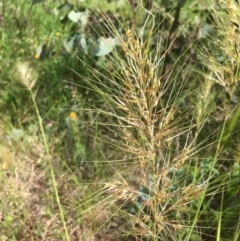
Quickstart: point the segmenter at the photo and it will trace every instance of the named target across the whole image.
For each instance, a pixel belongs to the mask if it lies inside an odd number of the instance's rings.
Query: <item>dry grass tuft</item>
[[[7,133],[6,129],[2,129],[0,137],[0,204],[1,204],[0,215],[1,220],[0,225],[1,234],[0,235],[0,240],[17,240],[21,241],[30,240],[48,240],[50,241],[63,240],[64,233],[58,208],[55,202],[54,192],[47,165],[47,156],[42,142],[35,136],[26,132],[22,135],[20,139],[15,140]],[[60,168],[56,177],[58,186],[62,191],[60,199],[65,200],[72,194],[71,202],[76,203],[82,195],[83,189],[77,189],[75,185],[72,185],[72,179],[65,178],[61,170],[60,162],[55,156],[54,161],[55,168]],[[69,215],[67,217],[67,226],[69,230],[71,240],[94,240],[93,236],[96,235],[90,227],[86,228],[86,222],[82,221],[82,228],[79,223]]]
[[[240,80],[239,71],[239,56],[240,52],[239,45],[239,27],[240,21],[239,23],[240,13],[239,4],[233,0],[222,0],[224,1],[219,1],[217,7],[214,7],[214,13],[215,29],[214,31],[215,35],[211,41],[212,47],[207,49],[205,53],[206,62],[211,73],[209,77],[214,82],[219,84],[224,87],[225,91],[232,97]]]
[[[105,191],[112,196],[118,208],[115,215],[125,216],[128,228],[123,231],[129,238],[132,236],[163,240],[170,237],[175,241],[186,225],[190,225],[190,219],[188,224],[183,218],[191,203],[200,198],[206,186],[194,183],[182,185],[175,189],[170,188],[173,181],[172,170],[176,171],[189,166],[196,151],[195,140],[196,136],[190,137],[194,126],[188,116],[183,111],[181,118],[178,117],[180,112],[181,92],[187,82],[178,83],[175,75],[169,73],[175,68],[170,68],[170,72],[164,72],[164,76],[161,75],[161,66],[165,53],[151,51],[151,35],[146,39],[133,27],[127,30],[121,44],[124,55],[124,59],[119,53],[114,56],[116,65],[120,67],[121,71],[111,73],[113,78],[106,78],[100,73],[94,72],[98,83],[85,78],[89,85],[106,99],[109,106],[108,111],[100,110],[98,111],[107,116],[114,127],[122,141],[113,138],[106,141],[118,147],[124,156],[128,157],[129,161],[126,161],[122,167],[111,164],[116,172],[117,177],[105,184]],[[199,120],[201,123],[206,116],[205,111],[207,103],[201,107],[203,113],[199,113]],[[136,213],[132,214],[129,210],[131,205],[138,205]],[[103,91],[98,85],[107,88],[110,93]],[[211,85],[209,84],[207,91],[211,92]],[[144,196],[144,200],[139,201],[140,196]],[[160,46],[154,46],[160,50]]]

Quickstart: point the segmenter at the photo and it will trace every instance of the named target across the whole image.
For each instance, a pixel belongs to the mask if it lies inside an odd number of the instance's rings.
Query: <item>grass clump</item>
[[[116,53],[113,57],[120,71],[114,71],[111,78],[104,78],[100,72],[92,70],[95,74],[96,82],[86,79],[87,83],[106,100],[108,106],[107,111],[99,110],[103,115],[109,116],[113,132],[117,132],[117,137],[111,138],[107,137],[107,141],[120,149],[128,159],[116,166],[109,161],[115,172],[113,180],[106,183],[105,189],[113,195],[113,199],[116,203],[117,216],[123,216],[127,226],[122,226],[126,239],[137,237],[141,240],[214,240],[224,236],[222,229],[230,229],[230,225],[225,227],[222,220],[230,213],[223,199],[230,194],[225,190],[227,182],[237,193],[237,179],[232,177],[232,169],[237,160],[225,161],[226,156],[230,157],[222,145],[226,131],[226,126],[229,115],[224,115],[217,108],[217,93],[228,89],[219,89],[218,82],[212,78],[213,73],[203,70],[198,74],[194,65],[189,65],[188,59],[179,58],[166,70],[166,59],[169,49],[162,51],[162,39],[156,42],[153,49],[152,40],[155,34],[154,16],[147,10],[143,8],[148,14],[143,26],[151,22],[153,27],[146,30],[148,35],[144,35],[145,31],[144,27],[140,30],[134,26],[128,29],[121,41],[121,45],[124,56]],[[238,239],[238,228],[236,225],[232,230],[234,240]],[[216,115],[222,115],[221,121],[216,123]],[[191,45],[185,49],[186,53],[193,49]],[[238,214],[233,218],[237,222]],[[203,223],[207,223],[208,228],[204,227]],[[216,199],[219,205],[214,205]],[[211,124],[214,129],[210,132]],[[233,208],[239,208],[239,204]],[[234,194],[231,198],[235,199]]]
[[[65,24],[65,31],[73,35],[63,43],[64,51],[58,43],[55,47],[57,56],[30,60],[26,53],[14,66],[14,76],[5,71],[1,76],[1,85],[10,80],[4,92],[8,97],[10,86],[14,83],[14,93],[22,93],[14,97],[20,101],[13,102],[11,98],[1,103],[2,112],[6,113],[3,107],[9,106],[9,112],[22,108],[26,114],[36,113],[37,118],[33,117],[24,122],[24,116],[20,112],[13,121],[6,117],[1,124],[1,186],[0,191],[8,201],[1,200],[2,240],[127,240],[182,240],[186,241],[239,240],[239,151],[237,126],[238,122],[238,105],[232,108],[232,100],[238,97],[238,61],[235,48],[229,47],[229,36],[236,42],[236,32],[231,29],[230,35],[226,34],[232,23],[221,19],[237,20],[238,5],[234,0],[208,4],[188,1],[176,4],[172,1],[128,1],[127,7],[121,8],[121,0],[116,5],[105,2],[101,4],[86,1],[83,5],[89,13],[87,24],[83,26],[82,13],[77,3],[63,3],[73,11],[70,16],[74,30]],[[39,13],[33,4],[29,11],[36,12],[35,20],[47,2],[37,5]],[[67,80],[59,84],[55,81],[60,77]],[[44,84],[45,79],[54,80],[53,84]],[[24,98],[28,98],[28,105],[23,108]],[[49,51],[55,37],[47,45]],[[81,44],[85,35],[86,45]],[[62,61],[65,68],[57,65]],[[14,82],[17,78],[22,87]],[[56,19],[59,34],[60,24]],[[50,16],[45,23],[52,22]],[[20,28],[21,35],[27,34]],[[66,52],[66,46],[72,48]],[[77,15],[78,21],[74,22]]]

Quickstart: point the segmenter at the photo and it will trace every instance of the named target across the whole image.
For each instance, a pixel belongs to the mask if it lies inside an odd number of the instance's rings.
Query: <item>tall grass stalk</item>
[[[190,229],[187,236],[186,241],[189,241],[191,238],[191,236],[196,225],[199,219],[200,214],[201,216],[201,211],[200,211],[204,204],[204,200],[207,194],[207,192],[209,188],[209,184],[207,181],[204,185],[205,188],[204,189],[201,195],[199,200],[197,209],[196,214],[192,223],[191,224]],[[226,123],[225,121],[223,127],[221,130],[221,135],[219,139],[218,140],[217,147],[216,149],[214,158],[209,171],[208,180],[210,180],[211,179],[213,175],[213,171],[218,159],[220,153],[221,147],[221,141],[223,137],[223,134],[225,130],[225,123]],[[219,228],[218,226],[218,231],[217,238],[219,238],[220,232]],[[219,220],[218,224],[221,225],[220,220]],[[221,210],[222,208],[222,201],[221,203]],[[220,213],[220,217],[222,215],[221,211]]]
[[[47,140],[43,126],[42,121],[37,104],[35,98],[34,94],[32,91],[32,89],[29,89],[30,93],[35,109],[38,118],[38,122],[41,132],[41,133],[44,143],[45,150],[48,158],[48,162],[50,167],[50,171],[53,185],[55,195],[57,204],[59,209],[61,220],[64,228],[66,239],[68,241],[70,241],[70,237],[69,236],[67,227],[66,223],[63,209],[61,203],[59,195],[56,181],[55,176],[54,169],[52,163],[52,161],[48,146]]]
[[[231,240],[238,241],[240,234],[240,225],[232,226],[232,221],[224,218],[239,218],[239,214],[235,214],[239,208],[235,199],[239,197],[238,178],[233,172],[239,171],[239,146],[237,137],[233,146],[228,149],[230,137],[237,132],[240,107],[237,105],[235,112],[230,111],[231,106],[225,94],[233,98],[238,89],[239,75],[238,36],[232,22],[237,22],[240,16],[237,1],[229,0],[217,1],[210,10],[214,25],[212,39],[206,41],[208,45],[199,45],[200,52],[195,51],[195,40],[183,47],[181,41],[175,45],[181,35],[181,29],[179,23],[181,3],[178,4],[175,16],[169,13],[169,33],[166,37],[164,19],[159,25],[156,17],[161,9],[156,2],[141,0],[135,13],[136,19],[120,24],[117,28],[106,13],[98,14],[107,22],[105,28],[118,39],[120,44],[111,54],[99,58],[85,55],[79,59],[87,72],[76,73],[89,85],[82,84],[90,94],[97,93],[100,98],[91,102],[92,109],[83,109],[97,115],[81,125],[82,119],[73,116],[71,141],[76,147],[68,159],[75,162],[63,164],[67,167],[66,177],[74,181],[75,186],[88,185],[77,197],[78,201],[71,197],[69,201],[78,211],[71,215],[70,219],[79,218],[84,223],[80,229],[80,239],[91,233],[90,239],[103,231],[110,232],[111,240],[196,241],[211,240],[224,241],[226,229]],[[36,71],[26,62],[18,62],[16,69],[16,77],[30,93],[47,156],[54,192],[66,238],[68,241],[72,238],[66,213],[62,205],[60,192],[57,181],[57,175],[52,162],[48,141],[40,113],[42,112],[37,103],[35,87],[38,76]],[[93,180],[83,184],[71,168],[80,163],[82,173],[91,170]],[[85,136],[94,138],[94,143],[82,145]],[[99,148],[96,153],[88,155],[89,148]],[[174,47],[181,52],[174,57]],[[86,122],[90,122],[89,128],[84,132]],[[229,199],[234,207],[227,207]],[[59,74],[56,69],[54,76],[58,79]],[[94,121],[97,128],[92,131]],[[68,148],[65,143],[60,148]],[[112,229],[118,230],[112,235]],[[109,240],[103,235],[102,240]],[[93,189],[87,188],[92,185]]]
[[[16,65],[16,69],[15,76],[21,83],[29,92],[35,109],[38,120],[38,124],[40,129],[44,145],[48,160],[52,182],[57,204],[59,209],[61,220],[64,228],[66,239],[68,241],[70,241],[70,239],[64,215],[64,212],[61,203],[58,191],[57,184],[55,177],[54,168],[52,164],[52,158],[49,151],[49,148],[47,140],[42,122],[42,120],[35,97],[37,92],[36,90],[34,93],[33,89],[36,83],[38,76],[37,72],[26,62],[18,62]]]
[[[113,197],[117,207],[118,214],[123,216],[130,227],[122,231],[126,235],[148,240],[193,240],[197,233],[199,239],[208,232],[202,227],[198,227],[198,223],[204,222],[203,216],[210,212],[208,197],[221,193],[221,200],[219,208],[219,221],[210,222],[216,232],[216,239],[220,241],[222,234],[223,202],[225,187],[220,191],[213,181],[216,177],[225,184],[226,173],[216,176],[222,166],[218,162],[223,151],[222,144],[226,131],[227,115],[223,119],[223,124],[215,128],[211,134],[203,135],[205,129],[217,113],[216,106],[216,83],[221,85],[230,94],[234,94],[236,80],[231,79],[232,83],[227,83],[227,79],[221,78],[225,73],[227,67],[221,70],[213,57],[209,59],[209,63],[215,65],[207,74],[203,72],[197,75],[187,57],[182,54],[169,68],[165,66],[165,58],[169,50],[162,47],[162,40],[152,41],[156,33],[152,13],[146,10],[147,16],[141,25],[141,30],[137,24],[126,29],[122,37],[110,21],[107,26],[121,41],[121,51],[116,51],[109,57],[111,62],[110,66],[102,69],[107,75],[85,64],[92,72],[94,79],[87,78],[78,72],[78,75],[88,83],[90,89],[98,93],[105,100],[107,107],[97,111],[109,120],[109,133],[117,133],[113,139],[110,134],[103,136],[103,140],[120,150],[130,160],[118,166],[114,166],[115,174],[105,185],[106,193]],[[236,124],[236,118],[233,118],[230,127],[231,134]],[[137,206],[135,213],[131,213],[127,207],[133,205]],[[208,158],[212,159],[205,170],[204,160]]]
[[[151,48],[151,41],[154,33],[152,27],[150,31],[143,29],[141,34],[133,27],[126,30],[125,39],[121,39],[121,45],[125,58],[116,52],[113,57],[117,66],[122,70],[120,72],[112,71],[112,78],[104,78],[103,74],[93,69],[91,70],[97,79],[92,80],[85,78],[90,87],[105,99],[108,106],[108,111],[100,110],[98,112],[112,118],[113,127],[117,132],[122,141],[114,139],[108,139],[109,143],[118,147],[124,154],[129,156],[129,161],[123,164],[127,167],[134,166],[126,176],[123,170],[117,170],[116,175],[112,182],[106,183],[105,190],[113,195],[115,200],[125,206],[129,203],[136,203],[142,194],[148,197],[143,203],[139,203],[139,209],[135,215],[125,211],[124,215],[128,217],[132,226],[129,230],[127,235],[140,236],[153,240],[178,240],[180,233],[184,232],[184,225],[177,216],[182,216],[188,209],[187,205],[204,195],[205,183],[195,183],[171,189],[171,170],[175,172],[190,164],[193,156],[197,153],[197,148],[194,143],[196,139],[191,133],[196,126],[189,117],[185,119],[186,109],[180,106],[185,97],[182,93],[188,83],[187,77],[178,82],[178,77],[185,66],[185,62],[178,69],[179,58],[170,69],[161,76],[161,70],[166,52],[161,52],[160,40],[155,47],[156,53]],[[141,193],[141,188],[146,189],[147,194]],[[180,143],[178,139],[182,137],[186,138]],[[147,26],[150,16],[143,25]],[[111,25],[113,33],[117,31]],[[177,113],[181,112],[181,118]],[[79,74],[83,78],[85,77]]]

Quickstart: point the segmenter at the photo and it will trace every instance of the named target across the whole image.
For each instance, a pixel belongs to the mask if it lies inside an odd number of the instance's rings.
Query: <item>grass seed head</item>
[[[31,89],[35,86],[38,76],[38,75],[37,71],[30,66],[30,63],[26,62],[17,62],[15,69],[14,75],[17,80],[29,90],[33,90]]]

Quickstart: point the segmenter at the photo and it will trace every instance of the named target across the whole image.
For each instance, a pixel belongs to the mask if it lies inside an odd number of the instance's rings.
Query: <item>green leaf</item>
[[[64,45],[65,50],[68,52],[73,50],[75,43],[76,39],[78,36],[78,34],[74,34],[71,38],[65,41],[63,45]]]
[[[76,23],[81,22],[81,23],[84,27],[88,22],[89,11],[87,10],[83,12],[76,12],[73,10],[68,13],[68,17],[72,22]]]
[[[66,22],[68,20],[67,16],[70,10],[71,11],[73,9],[73,5],[67,2],[66,2],[62,4],[61,5],[54,9],[54,14],[56,15],[60,15],[59,19],[60,19],[62,23]]]
[[[79,22],[79,21],[81,17],[81,13],[80,12],[76,12],[73,10],[69,12],[68,17],[71,21],[76,23]]]
[[[82,34],[82,35],[78,37],[79,43],[81,47],[84,51],[86,54],[88,52],[88,48],[86,39],[85,35]]]
[[[67,2],[66,2],[62,4],[56,9],[59,11],[63,12],[70,11],[73,7],[73,5]]]
[[[92,46],[91,53],[91,54],[98,57],[107,55],[111,52],[112,52],[115,47],[117,43],[117,40],[114,38],[109,37],[109,38],[100,37],[97,42],[99,43]]]

